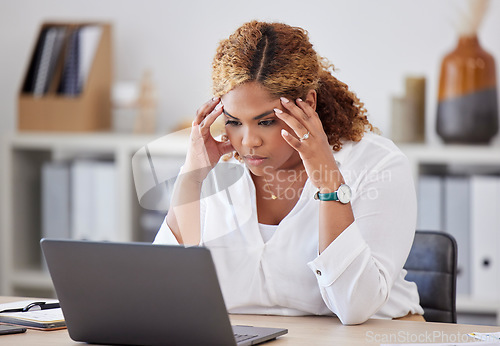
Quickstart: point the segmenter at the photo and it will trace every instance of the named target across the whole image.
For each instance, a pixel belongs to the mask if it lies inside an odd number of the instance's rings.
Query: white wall
[[[403,79],[406,74],[422,74],[428,78],[427,131],[429,142],[435,141],[434,126],[438,74],[441,57],[456,44],[456,36],[449,19],[455,0],[440,1],[428,0],[378,0],[272,1],[268,0],[232,1],[88,0],[18,0],[0,2],[0,133],[16,130],[16,97],[40,24],[46,20],[106,20],[113,23],[114,45],[114,80],[138,80],[145,68],[152,68],[160,96],[159,112],[160,118],[159,132],[164,132],[173,126],[182,118],[191,118],[200,104],[210,97],[210,66],[217,42],[228,35],[243,22],[253,19],[281,21],[306,28],[318,52],[331,60],[339,68],[337,77],[348,83],[366,105],[372,120],[386,135],[390,135],[390,96],[404,93]],[[500,62],[500,1],[493,0],[480,33],[482,43]]]

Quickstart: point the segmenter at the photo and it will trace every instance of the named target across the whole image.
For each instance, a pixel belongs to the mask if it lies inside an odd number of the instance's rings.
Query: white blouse
[[[297,203],[287,216],[277,225],[273,235],[265,242],[258,226],[255,187],[247,168],[233,159],[226,163],[220,162],[204,181],[200,205],[201,217],[201,244],[211,250],[227,309],[231,313],[294,315],[337,315],[343,324],[359,324],[370,318],[396,318],[409,314],[423,314],[415,284],[404,280],[406,273],[403,267],[412,244],[416,223],[416,196],[408,160],[390,140],[372,133],[366,133],[360,142],[344,142],[342,150],[333,154],[346,183],[351,187],[353,195],[351,202],[355,221],[318,256],[319,225],[319,201],[312,198],[316,190],[308,178]],[[165,219],[155,239],[155,244],[178,244]]]
[[[259,229],[264,243],[267,243],[272,236],[273,236],[276,231],[278,227],[278,225],[271,225],[259,223]]]

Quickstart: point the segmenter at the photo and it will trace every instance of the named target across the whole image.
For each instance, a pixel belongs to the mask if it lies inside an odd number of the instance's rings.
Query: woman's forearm
[[[323,252],[346,228],[354,222],[354,218],[350,202],[347,204],[343,204],[338,201],[321,201],[319,216],[319,253]]]
[[[339,201],[320,201],[319,220],[319,253],[323,252],[346,228],[354,222],[354,218],[351,203],[344,204]],[[336,163],[329,166],[328,165],[320,166],[325,170],[319,175],[328,178],[323,180],[319,189],[319,193],[332,193],[338,190],[338,189],[345,181]]]
[[[198,245],[200,242],[200,205],[201,183],[192,177],[191,173],[181,173],[175,184],[171,200],[171,205],[167,217],[167,224],[180,244],[189,245]]]

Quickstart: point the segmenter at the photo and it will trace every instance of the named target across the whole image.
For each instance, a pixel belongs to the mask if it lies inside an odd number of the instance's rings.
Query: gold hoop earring
[[[233,154],[234,158],[236,159],[241,163],[243,163],[243,160],[238,152],[235,151]]]
[[[223,161],[227,161],[231,159],[233,157],[239,161],[241,163],[243,163],[243,159],[240,156],[236,151],[235,151],[223,155],[222,158]],[[229,139],[227,135],[228,134],[223,133],[221,136],[221,141],[223,142],[227,142]]]

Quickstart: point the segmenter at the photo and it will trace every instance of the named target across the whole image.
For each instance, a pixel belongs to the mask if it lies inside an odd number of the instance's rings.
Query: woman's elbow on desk
[[[357,304],[360,306],[354,307],[354,306],[343,311],[337,314],[337,316],[343,325],[359,325],[364,323],[372,317],[378,310],[371,305],[365,302],[366,303]]]
[[[355,325],[364,323],[379,311],[382,306],[387,302],[389,296],[387,288],[383,286],[375,290],[366,283],[362,283],[363,287],[358,287],[358,290],[354,287],[349,288],[343,287],[344,290],[348,289],[351,293],[347,294],[342,294],[338,301],[331,301],[332,296],[326,298],[330,301],[327,304],[331,310],[335,313],[343,325]]]
[[[337,316],[343,325],[357,325],[362,324],[368,320],[372,316],[377,312],[369,304],[363,303],[365,304],[357,304],[357,307],[352,306],[347,308],[342,311],[337,313]]]

